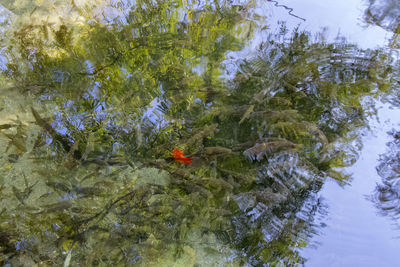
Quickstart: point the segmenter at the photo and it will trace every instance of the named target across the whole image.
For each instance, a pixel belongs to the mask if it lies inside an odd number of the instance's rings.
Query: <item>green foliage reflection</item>
[[[4,44],[7,63],[2,75],[4,84],[1,113],[11,115],[0,122],[1,143],[4,150],[0,165],[1,189],[1,262],[15,264],[24,260],[27,264],[60,265],[70,261],[72,265],[179,265],[183,266],[229,264],[236,266],[274,264],[293,265],[304,261],[297,252],[317,229],[312,220],[322,206],[317,194],[327,176],[346,184],[348,178],[339,168],[353,164],[357,157],[357,140],[353,129],[363,126],[372,106],[364,105],[362,100],[388,89],[386,55],[381,51],[365,51],[346,43],[327,43],[322,40],[312,41],[309,34],[298,31],[273,35],[260,46],[255,56],[237,62],[233,81],[222,80],[222,67],[227,52],[241,49],[250,38],[257,23],[250,5],[234,6],[217,2],[201,5],[167,1],[136,1],[134,5],[120,3],[120,17],[92,16],[79,11],[86,23],[60,23],[55,25],[46,22],[23,24],[7,33],[13,37]],[[177,147],[195,160],[187,167],[172,160],[171,151]]]

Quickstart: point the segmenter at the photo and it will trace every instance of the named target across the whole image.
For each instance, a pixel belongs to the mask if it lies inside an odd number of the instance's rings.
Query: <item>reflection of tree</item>
[[[14,31],[6,52],[8,63],[2,74],[12,89],[35,98],[28,104],[14,105],[6,98],[5,113],[21,109],[20,117],[0,124],[2,143],[6,148],[1,163],[1,222],[0,243],[3,262],[32,261],[60,265],[65,258],[82,265],[140,264],[151,265],[176,263],[187,266],[202,264],[260,265],[264,263],[280,263],[290,265],[303,262],[296,249],[306,245],[308,236],[316,231],[313,219],[321,205],[318,199],[318,192],[327,176],[344,183],[349,179],[336,168],[352,165],[357,155],[357,150],[348,144],[357,140],[351,134],[355,127],[363,126],[366,112],[361,103],[362,97],[387,89],[384,79],[389,69],[381,62],[385,55],[378,51],[363,51],[350,44],[328,44],[321,41],[311,42],[309,34],[297,32],[275,36],[262,45],[254,58],[243,60],[233,81],[225,83],[220,79],[220,66],[226,52],[239,49],[250,36],[255,24],[245,8],[221,5],[187,6],[171,1],[143,1],[124,8],[123,16],[108,24],[104,18],[77,25],[25,24]],[[193,163],[187,167],[171,160],[170,150],[178,148],[194,158]]]
[[[243,154],[252,160],[257,172],[257,177],[252,186],[252,190],[236,194],[236,200],[244,215],[236,217],[235,226],[242,230],[235,238],[246,255],[257,255],[253,262],[256,266],[257,260],[272,261],[280,261],[285,264],[299,260],[295,249],[285,250],[283,245],[296,236],[294,247],[305,241],[300,238],[313,231],[313,217],[320,204],[315,194],[319,191],[323,179],[330,176],[346,184],[348,177],[334,169],[351,165],[357,157],[357,148],[347,145],[356,138],[350,134],[354,127],[364,125],[365,112],[361,103],[363,96],[370,93],[377,84],[382,91],[387,87],[382,78],[386,68],[379,60],[382,55],[376,51],[362,51],[352,45],[340,44],[310,43],[308,34],[295,32],[287,42],[280,43],[275,41],[285,39],[285,35],[279,36],[264,44],[257,55],[241,64],[233,86],[231,96],[223,99],[222,103],[215,103],[216,107],[213,115],[218,119],[221,131],[215,135],[215,140],[234,140],[240,143],[250,142],[251,146],[246,148]],[[263,229],[263,236],[259,232],[250,229]]]
[[[388,150],[385,154],[381,155],[379,159],[380,163],[377,168],[378,173],[382,179],[382,183],[377,185],[374,194],[370,198],[375,204],[381,215],[390,217],[397,222],[400,217],[400,163],[399,159],[400,155],[400,133],[393,130],[389,134],[393,136],[393,140],[387,144]]]

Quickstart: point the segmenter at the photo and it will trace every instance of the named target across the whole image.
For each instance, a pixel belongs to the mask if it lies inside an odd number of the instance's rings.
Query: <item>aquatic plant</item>
[[[93,10],[70,6],[72,13],[79,14],[79,20],[56,20],[53,24],[45,19],[14,25],[4,34],[10,38],[2,42],[7,63],[1,73],[2,93],[0,131],[0,147],[5,147],[0,162],[0,259],[2,263],[88,266],[97,265],[197,265],[230,264],[235,266],[273,264],[293,265],[304,262],[297,250],[306,245],[309,236],[318,231],[313,219],[323,205],[319,200],[318,193],[325,179],[330,177],[344,184],[350,178],[339,169],[354,163],[358,153],[356,129],[365,126],[366,115],[374,112],[373,105],[365,105],[362,100],[388,90],[390,67],[386,63],[384,50],[363,50],[346,42],[328,43],[321,39],[314,41],[309,33],[299,31],[271,33],[269,40],[261,44],[254,56],[237,60],[232,81],[222,77],[227,52],[240,50],[252,36],[253,30],[261,18],[251,11],[252,2],[237,7],[216,1],[211,4],[198,5],[175,1],[141,1],[105,5],[103,11],[113,9],[118,15],[100,15]]]

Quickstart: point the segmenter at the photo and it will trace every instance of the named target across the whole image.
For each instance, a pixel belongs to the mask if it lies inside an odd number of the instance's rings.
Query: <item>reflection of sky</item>
[[[385,105],[379,112],[380,123],[373,121],[372,133],[363,137],[364,144],[359,161],[355,165],[348,169],[354,179],[349,187],[341,188],[333,181],[327,181],[321,193],[328,205],[328,218],[323,219],[327,226],[323,231],[321,236],[313,238],[312,242],[322,244],[317,249],[307,248],[302,252],[302,256],[310,259],[305,266],[397,266],[400,261],[398,250],[400,242],[396,237],[400,236],[400,232],[394,229],[389,219],[379,216],[372,202],[366,200],[365,196],[372,193],[380,179],[375,169],[378,163],[378,155],[385,152],[385,143],[390,139],[386,132],[400,124],[400,111],[390,109]]]
[[[345,37],[351,42],[355,42],[362,48],[374,48],[385,44],[385,38],[391,36],[387,32],[380,28],[375,26],[372,26],[365,28],[365,24],[362,19],[363,13],[366,7],[365,1],[359,0],[325,0],[321,1],[315,0],[281,0],[280,3],[287,5],[293,8],[296,15],[306,18],[306,22],[301,25],[306,29],[313,32],[324,27],[329,27],[330,38],[334,38],[339,33]],[[274,9],[273,12],[280,16],[284,10]],[[301,23],[298,19],[294,18],[290,19],[291,23]]]
[[[343,188],[339,187],[335,181],[327,181],[321,193],[328,205],[328,217],[322,220],[328,226],[322,230],[322,235],[311,239],[312,243],[320,243],[317,249],[307,248],[300,254],[309,259],[305,266],[397,266],[400,261],[399,249],[400,245],[400,240],[395,238],[400,236],[400,232],[394,229],[389,219],[378,216],[372,202],[365,199],[365,195],[369,195],[374,191],[376,184],[381,181],[375,170],[378,163],[378,156],[386,150],[385,143],[389,140],[386,132],[394,127],[399,128],[400,118],[400,111],[392,110],[386,106],[379,111],[380,123],[374,122],[373,133],[363,137],[364,144],[359,161],[347,171],[353,174],[353,180],[350,186]],[[361,48],[374,48],[385,45],[391,34],[376,26],[370,26],[366,28],[362,21],[362,15],[366,4],[360,0],[347,1],[343,0],[291,0],[284,0],[278,2],[293,8],[293,13],[306,19],[306,23],[288,15],[284,8],[266,8],[270,24],[272,29],[277,18],[287,20],[287,25],[294,27],[300,24],[300,28],[314,33],[325,27],[328,28],[328,40],[334,40],[338,33],[346,38],[351,42],[357,43]]]
[[[344,37],[350,42],[357,44],[360,48],[367,49],[385,45],[392,35],[376,25],[367,27],[363,19],[363,14],[366,4],[361,0],[279,0],[279,5],[277,7],[274,2],[259,0],[255,12],[259,15],[265,17],[265,21],[260,25],[260,29],[256,30],[254,36],[249,46],[239,52],[233,52],[229,53],[225,62],[228,74],[231,78],[240,62],[236,62],[238,58],[246,58],[254,56],[260,42],[268,40],[269,33],[277,33],[281,22],[285,22],[290,32],[297,27],[301,30],[309,31],[314,34],[324,32],[328,41],[334,41],[337,36]],[[291,12],[294,16],[289,15],[290,9],[294,9]],[[304,21],[299,18],[304,18]]]
[[[12,14],[11,12],[6,9],[0,4],[0,33],[2,33],[4,32],[6,27],[11,24]],[[3,55],[5,51],[5,47],[4,46],[0,48],[0,69],[1,71],[6,70],[7,59]]]
[[[293,8],[293,14],[306,19],[305,23],[299,19],[287,15],[288,11],[283,8],[270,8],[266,11],[274,18],[278,18],[287,21],[288,25],[296,26],[300,24],[300,28],[312,32],[316,32],[328,26],[328,37],[331,41],[339,34],[347,39],[351,42],[355,42],[360,48],[374,48],[386,44],[386,38],[390,38],[391,34],[376,26],[365,27],[366,25],[362,18],[366,5],[362,0],[309,0],[281,0],[279,3]],[[275,20],[271,19],[271,27]]]

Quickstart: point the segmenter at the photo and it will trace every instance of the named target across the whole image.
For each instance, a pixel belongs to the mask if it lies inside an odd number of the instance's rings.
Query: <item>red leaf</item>
[[[184,153],[178,149],[174,149],[171,153],[175,161],[180,163],[183,164],[187,165],[191,164],[193,159],[190,157],[185,157]]]

